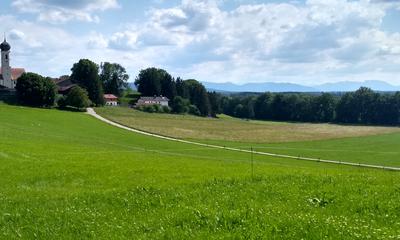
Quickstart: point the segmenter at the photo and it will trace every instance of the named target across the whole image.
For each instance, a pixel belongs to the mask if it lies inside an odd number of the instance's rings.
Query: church
[[[1,58],[0,79],[0,88],[3,88],[14,89],[16,85],[17,79],[25,72],[25,68],[12,68],[10,65],[10,52],[11,48],[10,44],[6,41],[5,37],[4,40],[0,45],[1,53]]]

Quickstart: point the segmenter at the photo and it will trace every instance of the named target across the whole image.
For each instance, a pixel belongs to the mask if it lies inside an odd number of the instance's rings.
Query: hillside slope
[[[379,238],[386,239],[400,235],[398,225],[400,196],[397,173],[335,166],[331,165],[254,156],[254,178],[251,173],[250,155],[209,149],[183,144],[179,144],[138,135],[109,126],[85,114],[0,105],[0,198],[0,238],[9,239],[19,238],[26,239],[125,239],[138,238],[145,239],[232,238],[319,239],[323,237],[329,239]]]

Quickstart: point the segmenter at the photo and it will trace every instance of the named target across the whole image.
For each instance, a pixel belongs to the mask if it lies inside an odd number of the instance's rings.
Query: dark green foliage
[[[223,113],[233,116],[243,118],[285,121],[314,122],[337,122],[355,124],[373,124],[396,125],[400,124],[400,93],[392,94],[383,94],[377,93],[367,88],[363,87],[354,92],[349,92],[340,97],[327,93],[319,95],[302,94],[294,93],[290,94],[278,93],[274,94],[270,93],[265,93],[258,96],[246,95],[242,95],[227,97],[218,97],[218,104],[221,108]]]
[[[139,74],[136,78],[135,83],[139,92],[144,96],[154,96],[154,95],[158,96],[162,95],[167,97],[172,100],[176,95],[176,89],[175,82],[170,74],[166,71],[162,69],[154,68],[146,68],[148,69],[141,70]]]
[[[113,94],[117,96],[121,96],[124,89],[128,88],[128,82],[129,76],[126,72],[125,68],[120,65],[121,64],[105,62],[100,65],[100,81],[101,81],[103,85],[104,91],[105,92],[109,94]]]
[[[37,74],[33,73],[25,73],[18,79],[16,87],[18,99],[21,103],[26,105],[33,106],[46,107],[50,107],[54,105],[56,94],[56,86],[54,82],[50,78],[46,78]]]
[[[76,83],[83,88],[87,90],[90,99],[94,104],[99,105],[104,105],[104,101],[103,94],[104,94],[102,84],[100,80],[98,72],[99,72],[99,68],[97,64],[87,59],[81,59],[79,62],[74,64],[71,70],[72,71],[71,78],[74,83]]]
[[[179,76],[176,80],[176,87],[177,95],[182,97],[188,99],[190,98],[188,89],[184,80],[182,80]]]
[[[193,115],[200,116],[201,114],[200,110],[194,105],[189,105],[188,109],[188,113]]]
[[[210,115],[214,117],[218,114],[222,113],[221,102],[220,103],[221,95],[215,92],[215,91],[213,92],[208,92],[208,96],[210,105]]]
[[[328,122],[333,121],[333,120],[335,116],[335,112],[336,100],[334,96],[330,94],[325,93],[320,96],[318,96],[314,98],[312,98],[312,107],[311,105],[312,110],[311,110],[314,115],[312,119],[313,121],[320,122]]]
[[[270,93],[265,93],[256,98],[256,99],[254,103],[254,110],[255,118],[260,119],[271,119],[272,117],[271,102],[272,104],[273,95]]]
[[[208,94],[205,88],[201,83],[196,80],[192,79],[185,81],[185,86],[186,84],[189,93],[190,101],[193,105],[197,106],[202,116],[206,116],[210,114],[210,105],[208,97]]]
[[[91,104],[90,100],[89,99],[88,94],[86,90],[78,86],[74,86],[69,92],[68,95],[61,99],[60,98],[59,105],[61,107],[73,107],[79,109],[84,109],[90,106]]]
[[[166,106],[162,106],[157,104],[153,104],[151,105],[142,105],[137,107],[138,110],[151,113],[169,113],[171,112],[170,108]]]
[[[189,112],[190,101],[187,99],[183,98],[179,96],[176,96],[170,103],[172,110],[173,113],[179,113],[177,114],[185,113]]]

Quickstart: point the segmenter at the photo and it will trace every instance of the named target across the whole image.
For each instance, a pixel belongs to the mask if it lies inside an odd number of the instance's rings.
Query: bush
[[[69,92],[65,98],[60,99],[59,104],[60,107],[68,107],[66,106],[73,107],[79,109],[84,109],[90,106],[91,105],[91,101],[89,99],[88,94],[86,90],[78,86],[74,86]]]
[[[137,110],[144,111],[142,112],[157,113],[170,113],[171,111],[169,107],[167,106],[163,106],[156,104],[152,104],[154,105],[142,105],[137,107]]]
[[[165,113],[170,113],[171,111],[171,109],[167,106],[162,106],[162,111]]]
[[[185,99],[179,96],[176,96],[172,101],[171,105],[172,109],[172,112],[177,113],[185,113],[189,112],[189,109],[190,103],[188,99]]]
[[[53,106],[55,101],[56,95],[56,86],[54,82],[50,78],[46,78],[40,75],[33,73],[25,73],[18,79],[16,87],[18,99],[21,103],[27,105],[32,106],[45,107],[49,107]]]
[[[189,114],[196,115],[196,116],[200,116],[201,114],[200,110],[194,105],[191,105],[188,107],[189,111],[188,109]]]

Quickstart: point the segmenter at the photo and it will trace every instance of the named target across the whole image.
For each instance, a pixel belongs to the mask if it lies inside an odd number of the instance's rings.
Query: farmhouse
[[[10,63],[10,51],[11,47],[9,43],[7,42],[5,37],[4,36],[4,41],[0,44],[1,54],[1,58],[0,79],[0,88],[6,88],[11,89],[15,88],[17,80],[25,71],[25,69],[21,68],[11,68]]]
[[[73,83],[72,82],[69,76],[62,76],[59,78],[53,79],[54,83],[56,84],[58,89],[58,93],[61,94],[65,95],[69,93],[70,89],[78,85]]]
[[[104,97],[105,101],[105,105],[108,106],[117,106],[118,104],[118,97],[114,96],[116,95],[110,94],[105,94]]]
[[[156,96],[152,97],[141,97],[136,104],[136,106],[149,105],[155,105],[168,106],[169,100],[167,97],[159,96]]]

